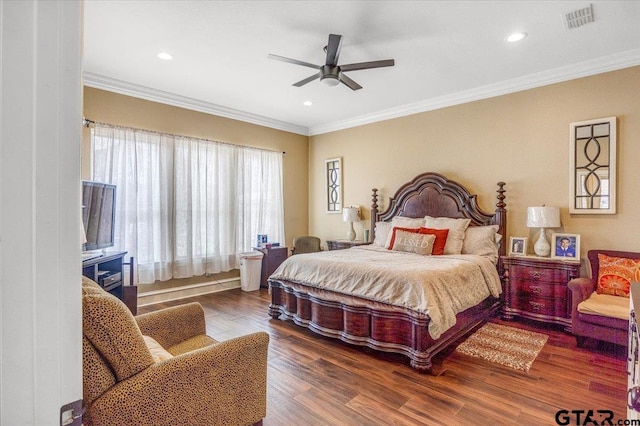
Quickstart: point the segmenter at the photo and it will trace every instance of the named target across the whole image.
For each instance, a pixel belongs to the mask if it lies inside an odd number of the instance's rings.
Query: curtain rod
[[[222,142],[204,138],[200,138],[174,134],[160,132],[151,130],[141,129],[129,127],[94,121],[87,118],[83,116],[83,126],[88,128],[92,126],[98,125],[102,126],[122,129],[127,130],[138,130],[161,135],[165,135],[174,137],[191,138],[203,140],[210,142],[232,146],[237,147],[243,147],[271,152],[279,152],[273,150],[243,145],[234,144],[225,142]],[[286,151],[281,151],[282,155],[286,155]]]

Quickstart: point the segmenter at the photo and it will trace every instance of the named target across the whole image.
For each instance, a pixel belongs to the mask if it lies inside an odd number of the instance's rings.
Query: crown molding
[[[83,72],[84,85],[95,88],[143,99],[174,106],[206,113],[227,118],[250,123],[306,136],[310,135],[307,127],[286,122],[207,102],[202,101],[188,97],[182,96],[159,90],[111,78],[88,72]]]
[[[640,65],[640,49],[635,49],[616,54],[528,75],[523,77],[504,81],[417,102],[348,119],[316,126],[309,128],[309,135],[312,136],[364,125],[461,104],[544,86],[561,82]]]
[[[83,74],[85,85],[91,87],[210,114],[289,132],[306,136],[312,136],[420,113],[535,88],[570,80],[640,65],[640,48],[623,52],[558,68],[450,94],[347,119],[319,125],[310,128],[190,98],[118,80],[87,72]]]

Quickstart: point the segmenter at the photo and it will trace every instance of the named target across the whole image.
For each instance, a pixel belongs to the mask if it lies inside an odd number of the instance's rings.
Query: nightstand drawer
[[[546,297],[555,298],[553,297],[563,298],[567,298],[567,288],[566,283],[561,284],[545,283],[547,282],[524,280],[519,282],[519,286],[512,286],[510,290],[513,296],[517,296],[517,292],[539,297]]]
[[[530,313],[553,317],[567,318],[567,303],[566,299],[557,298],[553,299],[522,295],[517,299],[516,308]]]
[[[549,268],[513,265],[509,270],[510,279],[515,280],[538,281],[549,283],[561,283],[566,284],[568,281],[568,275],[567,271]]]

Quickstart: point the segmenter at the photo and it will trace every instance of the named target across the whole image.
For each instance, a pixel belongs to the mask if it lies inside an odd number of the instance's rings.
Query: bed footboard
[[[500,306],[500,299],[488,298],[479,304],[459,314],[456,325],[446,332],[437,340],[432,339],[428,331],[429,316],[392,306],[381,306],[380,302],[373,306],[367,306],[367,301],[362,299],[353,305],[334,300],[325,300],[310,294],[300,285],[293,286],[283,281],[269,280],[272,299],[269,309],[269,314],[273,319],[291,320],[296,324],[321,335],[341,340],[347,343],[386,352],[403,354],[409,358],[411,367],[422,372],[430,372],[433,365],[432,358],[452,343],[479,326],[496,313]]]

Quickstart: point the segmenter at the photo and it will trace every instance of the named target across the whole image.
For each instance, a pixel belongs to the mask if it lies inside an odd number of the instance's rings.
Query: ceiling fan
[[[336,86],[341,82],[353,90],[358,90],[363,87],[344,74],[346,72],[365,69],[394,66],[395,63],[393,59],[356,63],[344,65],[338,65],[338,61],[342,42],[342,35],[330,34],[328,39],[328,43],[325,47],[326,57],[325,65],[317,65],[277,55],[269,54],[267,58],[281,61],[312,68],[319,70],[319,72],[298,82],[293,84],[293,86],[300,87],[317,79],[329,86]]]

